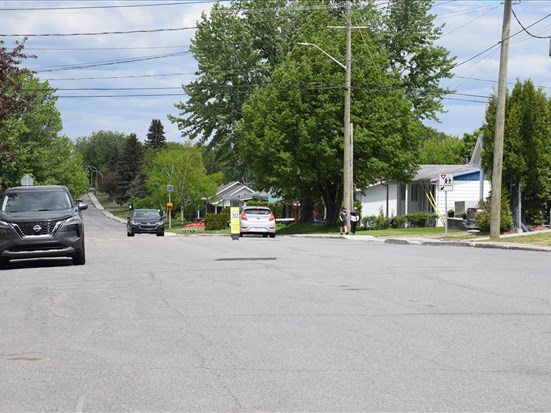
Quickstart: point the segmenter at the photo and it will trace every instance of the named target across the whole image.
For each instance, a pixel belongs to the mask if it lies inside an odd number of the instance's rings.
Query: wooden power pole
[[[512,0],[505,0],[504,9],[501,46],[498,86],[496,120],[493,164],[491,202],[490,233],[491,238],[500,238],[501,210],[501,199],[503,159],[503,149],[505,122],[505,109],[507,90],[507,77],[508,55],[512,4]]]

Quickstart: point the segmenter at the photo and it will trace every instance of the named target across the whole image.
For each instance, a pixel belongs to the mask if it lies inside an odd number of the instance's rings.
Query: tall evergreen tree
[[[504,140],[502,186],[509,191],[515,187],[519,187],[521,192],[522,217],[525,222],[531,224],[537,224],[542,223],[548,207],[548,203],[551,198],[551,115],[547,98],[542,89],[536,89],[530,80],[523,83],[517,80],[512,92],[507,94]],[[486,112],[486,121],[481,129],[484,135],[483,162],[485,169],[491,172],[493,167],[493,160],[495,124],[496,97],[492,96]]]
[[[142,166],[144,154],[144,148],[142,143],[137,138],[136,134],[131,133],[128,137],[122,153],[118,161],[116,170],[117,174],[117,181],[115,199],[120,204],[130,201],[132,198],[132,193],[137,191],[135,187],[133,187],[133,191],[131,191],[133,181],[140,178],[140,174]]]
[[[165,135],[164,128],[160,120],[157,119],[153,119],[150,125],[146,140],[144,144],[146,148],[157,149],[161,148],[166,146],[166,139]]]

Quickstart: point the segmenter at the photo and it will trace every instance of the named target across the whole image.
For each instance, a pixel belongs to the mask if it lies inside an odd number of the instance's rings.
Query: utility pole
[[[347,229],[350,231],[351,220],[350,220],[353,203],[354,190],[353,189],[353,158],[352,147],[351,118],[350,114],[351,108],[351,21],[351,2],[347,0],[345,5],[346,9],[346,46],[345,69],[345,89],[344,112],[344,154],[343,189],[344,203],[347,213]]]
[[[508,55],[512,4],[512,0],[505,0],[503,22],[501,48],[498,87],[496,119],[492,180],[491,205],[490,228],[490,238],[500,238],[501,204],[501,200],[503,149],[505,122],[505,107],[507,91],[507,77]]]
[[[353,182],[353,140],[351,118],[351,67],[352,53],[351,48],[352,38],[351,33],[352,29],[351,20],[351,1],[347,0],[345,4],[346,26],[346,48],[345,65],[336,59],[316,44],[302,42],[297,44],[315,47],[343,69],[345,70],[344,101],[344,114],[343,171],[343,202],[347,212],[346,225],[350,231],[350,216],[353,206],[354,187]],[[344,28],[342,27],[335,27],[329,26],[332,28]]]

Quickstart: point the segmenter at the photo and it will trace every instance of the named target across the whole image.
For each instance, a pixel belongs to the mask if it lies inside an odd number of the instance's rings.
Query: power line
[[[71,10],[94,9],[128,8],[148,7],[171,6],[202,4],[215,3],[217,0],[190,0],[182,2],[165,3],[143,4],[117,5],[108,5],[86,6],[55,7],[33,7],[25,8],[21,7],[13,8],[0,8],[0,11],[46,11]],[[18,0],[12,0],[15,1],[21,2]],[[11,0],[4,0],[9,1]]]
[[[551,37],[551,36],[538,36],[531,33],[527,30],[520,21],[516,14],[514,10],[512,8],[512,13],[516,20],[523,30],[525,32],[530,36],[534,38],[541,39],[550,39]],[[527,27],[529,28],[540,22],[545,19],[551,16],[551,14],[549,14],[536,22],[529,26]]]
[[[0,37],[63,37],[86,36],[118,35],[127,34],[166,32],[181,31],[188,30],[197,29],[197,26],[187,26],[189,27],[171,28],[167,28],[144,30],[116,31],[94,32],[68,33],[58,33],[28,34],[0,34]]]
[[[107,66],[130,63],[140,62],[180,56],[188,53],[186,52],[177,52],[160,55],[146,56],[119,60],[89,63],[45,68],[39,68],[29,69],[37,73],[55,72],[62,71],[70,70],[91,68],[96,67]]]
[[[185,76],[194,75],[197,73],[195,72],[188,72],[186,73],[176,73],[154,74],[135,75],[113,76],[108,76],[86,77],[59,78],[44,78],[40,80],[47,81],[71,81],[94,80],[122,79],[140,78],[163,77]]]

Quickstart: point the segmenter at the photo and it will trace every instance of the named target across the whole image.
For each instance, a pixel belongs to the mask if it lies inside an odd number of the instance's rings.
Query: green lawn
[[[538,245],[545,246],[551,246],[551,232],[546,232],[530,235],[524,235],[505,237],[501,237],[498,239],[492,239],[491,242],[502,242],[517,243]]]

